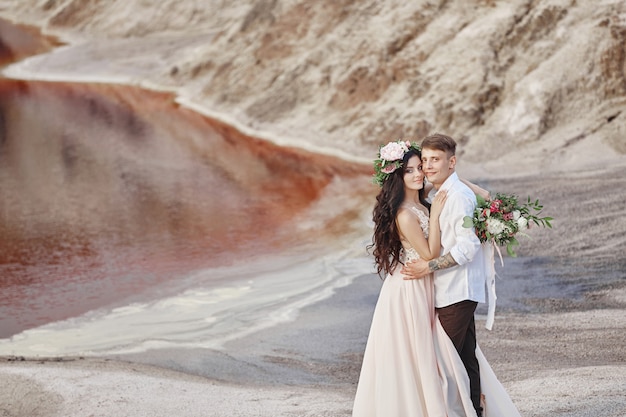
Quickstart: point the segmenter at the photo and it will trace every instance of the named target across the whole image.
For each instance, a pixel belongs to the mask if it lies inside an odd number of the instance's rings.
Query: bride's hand
[[[430,212],[430,218],[438,218],[445,204],[447,197],[447,192],[442,190],[438,192],[432,202]]]
[[[486,190],[481,188],[476,194],[482,197],[484,200],[489,201],[491,200],[491,196],[489,191]]]

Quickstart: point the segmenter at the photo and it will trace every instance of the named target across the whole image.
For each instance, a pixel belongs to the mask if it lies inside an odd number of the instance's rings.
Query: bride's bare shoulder
[[[409,221],[414,222],[416,217],[420,219],[424,217],[428,218],[428,213],[425,208],[422,209],[416,206],[410,207],[412,206],[403,206],[400,207],[396,216],[397,221]]]

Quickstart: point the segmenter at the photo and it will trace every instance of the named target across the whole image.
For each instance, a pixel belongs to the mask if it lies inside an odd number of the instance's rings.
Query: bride
[[[399,265],[418,258],[429,260],[439,256],[440,248],[439,218],[446,199],[445,192],[438,192],[431,205],[426,200],[425,178],[422,169],[420,147],[414,143],[399,141],[383,146],[375,163],[376,171],[374,180],[381,188],[374,210],[375,225],[373,251],[379,274],[386,273],[374,313],[365,352],[353,408],[353,417],[477,417],[470,395],[470,385],[467,372],[454,346],[441,325],[435,312],[433,275],[417,280],[404,280]],[[519,413],[478,348],[476,354],[480,364],[484,417],[518,417]],[[476,192],[487,192],[466,182]]]

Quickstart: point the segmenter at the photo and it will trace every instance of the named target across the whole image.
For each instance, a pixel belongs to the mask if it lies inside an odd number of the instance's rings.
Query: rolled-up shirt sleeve
[[[474,201],[466,196],[460,196],[452,203],[456,206],[449,215],[453,216],[448,224],[455,228],[456,242],[450,249],[449,253],[460,266],[471,262],[478,251],[480,247],[480,242],[475,233],[475,229],[463,227],[464,216],[472,216],[475,206],[475,199]]]

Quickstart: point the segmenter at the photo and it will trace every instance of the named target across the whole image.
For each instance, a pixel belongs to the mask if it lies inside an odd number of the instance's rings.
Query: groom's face
[[[422,149],[422,169],[428,180],[430,182],[438,189],[454,171],[456,162],[456,158],[454,155],[450,156],[444,151],[427,148]]]

